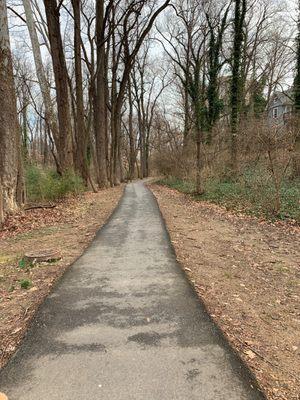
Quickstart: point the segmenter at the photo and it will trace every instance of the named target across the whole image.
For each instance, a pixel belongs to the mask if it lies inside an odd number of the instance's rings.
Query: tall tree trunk
[[[115,185],[119,184],[118,167],[119,158],[118,155],[119,131],[119,125],[121,125],[121,117],[120,115],[122,102],[119,101],[120,99],[117,92],[117,69],[118,67],[116,51],[115,34],[112,34],[112,67],[111,90],[111,111],[110,116],[111,138],[110,177],[111,184]]]
[[[204,134],[206,126],[205,109],[205,75],[206,77],[205,65],[203,65],[202,78],[200,76],[201,67],[201,63],[202,62],[198,61],[195,67],[194,74],[193,89],[192,94],[193,92],[192,100],[194,112],[194,118],[196,149],[196,194],[204,194],[204,186],[202,180],[202,172],[204,163],[202,157],[202,149],[204,138]]]
[[[298,11],[298,17],[297,28],[298,28],[296,40],[296,72],[294,80],[294,97],[295,119],[296,139],[295,146],[295,151],[293,159],[293,177],[300,178],[300,125],[299,127],[300,119],[300,4],[299,2]]]
[[[245,18],[246,8],[246,0],[235,0],[234,32],[233,54],[232,67],[231,92],[230,97],[231,95],[231,167],[233,171],[237,171],[237,143],[238,127],[239,117],[241,102],[241,61],[243,37],[243,27]]]
[[[16,103],[15,91],[13,77],[13,71],[11,54],[8,27],[6,1],[0,0],[0,190],[0,223],[2,222],[6,214],[17,209],[18,204],[17,199],[17,194],[19,171],[19,166],[20,142]]]
[[[57,149],[59,161],[61,166],[62,172],[73,169],[73,153],[72,134],[71,117],[69,96],[68,75],[65,57],[63,47],[60,29],[60,24],[59,9],[56,0],[44,0],[49,36],[51,52],[56,88],[56,95],[59,129],[59,139]]]
[[[147,177],[146,156],[146,121],[145,104],[144,93],[145,91],[144,86],[145,88],[144,81],[144,70],[142,70],[140,74],[141,82],[140,84],[142,89],[140,93],[140,108],[139,129],[141,137],[141,166],[142,176],[143,178]]]
[[[89,175],[87,157],[87,134],[85,126],[84,117],[83,85],[82,75],[81,52],[81,32],[80,9],[81,0],[72,0],[72,4],[74,16],[74,42],[75,64],[76,105],[75,118],[75,139],[76,143],[75,152],[75,167],[77,171],[83,179],[87,186]]]
[[[145,165],[146,177],[149,177],[150,170],[149,169],[149,160],[150,142],[150,127],[147,127],[146,139],[145,146]]]
[[[187,147],[188,147],[190,128],[190,117],[189,112],[190,114],[190,109],[189,94],[187,84],[184,87],[184,94],[183,92],[184,100],[184,122],[183,141],[183,155],[186,156]],[[188,80],[188,78],[186,78],[186,83]]]
[[[106,96],[105,56],[104,33],[104,0],[96,0],[96,47],[97,57],[96,80],[96,90],[94,106],[94,119],[96,147],[98,170],[98,183],[99,187],[104,187],[108,186],[106,145],[107,141],[107,119]]]
[[[115,105],[112,106],[111,117],[111,135],[112,139],[111,150],[111,182],[113,185],[117,185],[120,183],[119,164],[120,159],[119,154],[119,147],[120,131],[121,119],[120,115],[116,109]]]
[[[204,192],[203,184],[202,179],[202,172],[203,166],[201,150],[202,146],[202,130],[199,128],[197,128],[196,137],[196,168],[196,193],[199,194],[203,194]]]
[[[143,178],[145,178],[147,176],[146,171],[146,140],[145,129],[143,120],[143,116],[142,118],[142,122],[139,125],[139,129],[140,133],[141,141],[140,140],[141,146],[140,152],[141,160],[141,173]]]
[[[184,98],[184,121],[183,144],[183,155],[187,157],[187,150],[190,137],[191,120],[189,115],[190,111],[190,105],[189,84],[190,68],[191,60],[190,62],[191,44],[191,30],[189,24],[187,27],[187,41],[186,58],[186,62],[184,74],[184,90],[183,94]]]
[[[130,153],[129,158],[129,179],[133,181],[134,175],[135,165],[136,159],[135,148],[135,144],[133,128],[133,109],[132,92],[131,79],[129,79],[128,82],[128,91],[129,113],[128,122],[129,144],[129,149]]]
[[[19,129],[17,136],[17,141],[18,161],[18,172],[17,181],[16,196],[17,204],[24,204],[26,201],[25,180],[24,173],[23,156],[21,136],[21,129]]]
[[[36,72],[37,77],[41,91],[45,108],[45,118],[46,122],[50,129],[57,149],[58,149],[59,145],[59,132],[57,123],[57,119],[55,113],[51,99],[50,88],[47,80],[43,63],[42,58],[41,51],[36,29],[34,20],[30,0],[23,0],[23,4],[25,12],[27,25],[30,37],[32,48]],[[61,173],[62,172],[58,161],[58,172]]]
[[[25,81],[25,77],[22,83],[22,145],[24,160],[28,160],[28,134],[27,117],[27,113],[28,101],[27,90]]]

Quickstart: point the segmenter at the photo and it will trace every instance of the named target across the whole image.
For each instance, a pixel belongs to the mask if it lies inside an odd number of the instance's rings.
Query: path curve
[[[140,182],[128,184],[120,204],[108,223],[101,229],[93,243],[84,254],[63,277],[42,306],[20,349],[5,368],[0,373],[0,390],[8,395],[9,400],[167,400],[254,400],[263,399],[262,395],[252,387],[249,374],[232,353],[210,320],[178,265],[156,202],[151,192]]]

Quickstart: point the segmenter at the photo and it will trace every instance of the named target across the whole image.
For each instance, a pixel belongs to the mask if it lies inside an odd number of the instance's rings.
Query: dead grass
[[[153,184],[151,188],[157,199],[168,228],[179,261],[185,270],[210,313],[232,344],[255,374],[260,385],[265,392],[268,399],[299,400],[300,374],[300,263],[300,228],[282,223],[272,224],[253,218],[227,212],[224,208],[205,202],[198,202],[175,190]]]
[[[81,196],[61,201],[52,209],[39,209],[20,212],[9,218],[0,234],[0,367],[4,365],[15,351],[39,305],[51,290],[54,284],[65,271],[82,253],[94,237],[96,232],[107,219],[117,204],[123,192],[123,185],[112,189],[103,190],[97,193],[86,193]],[[18,266],[18,262],[26,252],[46,250],[51,249],[58,251],[62,257],[59,261],[52,263],[44,263],[23,269]],[[21,288],[20,283],[23,279],[30,281],[30,286],[27,290]]]

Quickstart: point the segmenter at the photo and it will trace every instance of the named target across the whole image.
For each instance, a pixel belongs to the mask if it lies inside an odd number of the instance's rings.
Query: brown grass
[[[234,347],[256,375],[258,381],[269,399],[299,400],[300,374],[300,309],[299,305],[300,295],[300,228],[282,224],[270,224],[254,218],[231,214],[221,207],[204,202],[195,202],[190,197],[168,188],[152,184],[151,188],[157,199],[168,228],[178,259],[210,313]]]
[[[60,201],[54,209],[40,209],[24,211],[10,217],[0,234],[0,367],[4,365],[15,351],[23,336],[39,305],[51,290],[55,283],[72,263],[80,256],[94,237],[96,232],[105,222],[117,204],[123,192],[123,185],[112,189],[103,190],[97,193],[86,193],[81,196]],[[18,263],[26,252],[41,251],[47,249],[53,249],[59,252],[62,258],[54,263],[44,263],[22,269],[18,267]],[[24,279],[30,280],[31,284],[27,290],[20,288],[20,281]]]

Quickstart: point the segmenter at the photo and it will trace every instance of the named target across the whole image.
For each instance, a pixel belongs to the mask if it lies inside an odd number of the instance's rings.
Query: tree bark
[[[128,82],[128,93],[129,113],[128,122],[129,144],[129,180],[133,180],[134,176],[136,157],[135,148],[135,144],[133,128],[133,107],[132,92],[131,79],[129,79]]]
[[[208,13],[206,16],[207,20],[209,29],[208,63],[208,74],[207,97],[208,108],[207,119],[207,126],[208,130],[207,135],[207,143],[210,144],[212,139],[212,130],[214,123],[218,120],[220,110],[219,106],[218,89],[218,75],[220,68],[220,63],[219,58],[221,50],[222,44],[223,32],[225,28],[227,13],[225,13],[225,20],[222,21],[221,28],[218,27],[219,31],[217,35],[216,26],[213,26],[210,17]]]
[[[188,146],[190,129],[190,106],[188,89],[187,85],[185,85],[183,90],[184,102],[184,122],[183,141],[183,155],[186,156],[186,154]],[[186,78],[187,82],[188,78]]]
[[[196,172],[196,193],[200,195],[204,193],[204,191],[202,179],[202,172],[203,164],[201,155],[202,139],[202,133],[199,127],[196,133],[197,138],[196,139],[196,161],[197,165]]]
[[[59,137],[57,151],[60,165],[63,173],[73,169],[73,153],[72,134],[71,117],[69,96],[68,75],[65,57],[63,47],[60,29],[60,24],[59,9],[56,0],[44,0],[45,9],[47,21],[50,45],[56,88],[56,95],[59,130]]]
[[[298,17],[297,26],[298,28],[296,40],[296,72],[294,80],[294,99],[295,117],[295,121],[294,125],[295,125],[296,134],[295,149],[292,164],[293,169],[292,174],[294,178],[300,178],[300,129],[299,125],[300,119],[300,2],[299,4],[298,13]]]
[[[8,27],[6,1],[0,0],[0,187],[1,191],[0,198],[0,224],[7,213],[15,211],[18,207],[17,196],[19,169],[20,136],[17,116],[17,112],[13,73],[12,60],[10,46]]]
[[[87,134],[85,126],[84,117],[83,85],[81,57],[81,32],[80,9],[81,0],[72,0],[72,4],[74,16],[74,44],[75,66],[76,103],[75,120],[75,139],[76,143],[75,152],[75,168],[87,186],[89,175],[87,157]]]
[[[246,0],[235,0],[234,32],[233,55],[232,75],[231,86],[231,168],[233,171],[237,171],[237,144],[238,126],[240,110],[241,100],[241,61],[243,37],[243,27],[245,18],[246,8]]]
[[[99,187],[108,187],[106,146],[107,140],[107,119],[106,96],[105,52],[104,37],[104,0],[97,0],[96,5],[96,47],[97,57],[96,80],[96,91],[94,99],[94,121],[95,131],[96,149],[98,169],[98,183]]]
[[[22,83],[22,134],[22,145],[24,160],[26,161],[28,158],[28,136],[27,117],[28,99],[25,78],[24,79]]]

